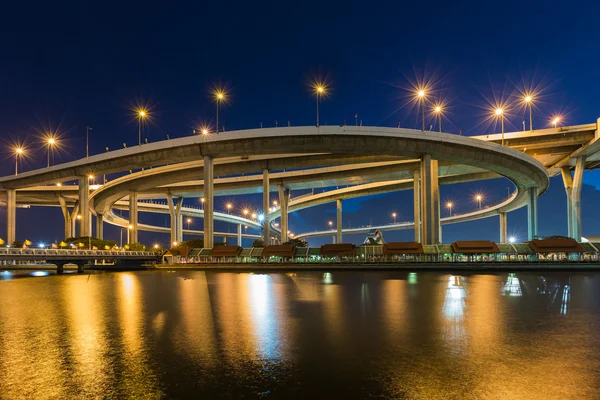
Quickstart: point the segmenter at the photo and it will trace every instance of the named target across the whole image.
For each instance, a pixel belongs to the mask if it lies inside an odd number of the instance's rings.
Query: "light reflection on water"
[[[148,271],[19,279],[0,281],[0,398],[184,398],[263,397],[292,398],[333,396],[351,398],[594,398],[600,390],[600,338],[600,274],[523,273],[450,275],[432,272],[307,272],[258,274],[191,271],[174,272]]]

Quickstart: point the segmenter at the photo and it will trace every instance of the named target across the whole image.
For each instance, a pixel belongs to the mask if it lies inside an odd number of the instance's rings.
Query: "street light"
[[[253,218],[251,219],[256,219],[257,218],[257,214],[256,213],[252,213],[251,217]]]
[[[225,100],[225,92],[221,90],[217,90],[214,92],[216,104],[216,132],[218,135],[219,131],[219,106],[221,102]]]
[[[422,111],[422,130],[424,133],[425,129],[425,121],[424,123],[425,117],[425,99],[426,93],[424,89],[419,89],[416,94],[419,102],[421,103]]]
[[[243,209],[243,210],[242,212],[245,217],[248,215],[249,211],[248,209]]]
[[[333,223],[334,222],[330,221],[328,222],[330,229],[332,229]]]
[[[441,134],[442,130],[442,108],[440,105],[436,105],[434,109],[435,114],[438,116],[439,131]]]
[[[141,146],[141,129],[143,118],[144,120],[147,116],[147,112],[145,110],[141,109],[139,110],[138,111],[138,145]]]
[[[524,96],[523,100],[525,104],[529,109],[530,123],[529,122],[530,131],[533,131],[532,124],[532,113],[533,99],[532,95],[528,94]]]
[[[479,208],[481,209],[483,198],[484,197],[480,194],[476,194],[475,196],[475,200],[478,204]]]
[[[208,135],[209,132],[208,129],[204,128],[205,129],[201,129],[203,130],[201,131],[203,135]]]
[[[190,229],[190,225],[192,221],[192,219],[191,218],[187,218],[186,220],[187,226],[188,231]]]
[[[56,144],[56,140],[52,137],[51,137],[47,139],[48,151],[47,167],[51,166],[50,165],[50,158],[51,148]]]
[[[504,146],[504,110],[501,108],[497,108],[496,107],[495,112],[496,117],[501,119],[501,123],[502,141],[502,146]]]
[[[232,208],[232,204],[231,203],[227,203],[226,206],[228,214],[229,216],[230,212],[231,208]]]
[[[449,211],[449,216],[453,215],[452,214],[452,210],[453,204],[452,202],[447,202],[446,205],[446,207]]]
[[[203,209],[205,200],[203,196],[200,200],[201,201],[201,205],[203,211]]]
[[[514,244],[516,242],[516,238],[514,236],[510,236],[508,239],[509,243]]]
[[[396,212],[393,212],[392,215],[394,222],[394,224],[396,224],[396,220],[397,214]]]
[[[18,147],[16,148],[15,149],[15,175],[18,175],[18,161],[20,156],[24,155],[24,150],[22,147]]]
[[[552,123],[554,127],[555,128],[556,128],[558,123],[559,123],[561,119],[560,116],[556,116],[552,119]]]
[[[275,206],[275,208],[278,204],[277,200],[274,200],[273,202],[273,206]]]
[[[320,97],[324,95],[326,93],[326,89],[325,85],[321,84],[316,84],[314,87],[315,92],[316,96],[316,127],[320,127],[319,118],[319,105]]]

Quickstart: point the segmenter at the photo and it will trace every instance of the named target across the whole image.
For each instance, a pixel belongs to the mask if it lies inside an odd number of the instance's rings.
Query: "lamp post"
[[[187,226],[188,231],[189,231],[191,222],[192,222],[192,219],[191,218],[187,218],[186,220]]]
[[[495,110],[495,114],[501,121],[501,127],[502,139],[501,143],[503,147],[505,145],[504,140],[504,112],[502,108],[496,108]]]
[[[321,85],[319,85],[315,87],[316,93],[316,127],[320,127],[319,118],[319,104],[320,98],[325,92],[325,87]]]
[[[426,94],[424,89],[419,89],[417,92],[417,96],[421,104],[422,112],[422,132],[426,131],[425,130],[425,121],[424,123],[425,117],[425,96]]]
[[[138,113],[138,145],[141,146],[141,139],[142,141],[141,134],[141,129],[143,120],[147,115],[146,111],[144,110],[139,110]]]
[[[93,130],[92,129],[91,127],[87,126],[86,127],[86,158],[90,157],[89,156],[89,131]]]
[[[328,224],[330,228],[331,229],[332,229],[333,223],[332,221],[329,221]]]
[[[47,167],[51,166],[50,165],[50,158],[51,148],[56,144],[56,140],[52,137],[50,137],[47,141],[48,148]]]
[[[396,220],[397,214],[396,212],[393,212],[392,215],[394,222],[394,224],[396,224]]]
[[[530,131],[533,131],[532,124],[532,113],[533,99],[532,95],[526,95],[523,99],[524,102],[529,109],[529,115],[530,119],[529,124]]]
[[[554,127],[555,128],[556,128],[558,123],[560,122],[561,118],[558,116],[557,116],[552,119],[552,123]]]
[[[439,131],[441,134],[442,130],[442,110],[441,106],[437,105],[434,109],[435,114],[438,116]]]
[[[452,214],[453,203],[451,202],[447,202],[446,205],[446,207],[449,211],[449,216],[453,215]]]
[[[243,212],[244,217],[248,217],[247,216],[249,212],[249,210],[247,209],[243,209],[242,214]]]
[[[21,147],[17,147],[15,150],[15,175],[18,175],[18,165],[19,157],[21,157],[24,153],[24,149]]]
[[[125,227],[121,228],[120,233],[120,244],[121,250],[123,247],[123,231],[126,230],[127,230],[127,243],[129,243],[129,231],[134,227],[131,225],[127,226],[129,227]],[[80,219],[80,216],[78,216],[78,219]]]
[[[201,203],[202,211],[204,206],[205,201],[204,197],[203,197],[199,200],[201,200]]]
[[[218,135],[219,131],[219,108],[220,102],[222,102],[225,98],[225,92],[220,90],[215,91],[216,111],[216,132]]]
[[[230,211],[232,207],[232,204],[231,203],[227,203],[226,205],[228,216],[230,213]]]
[[[481,209],[483,198],[484,197],[480,194],[478,194],[475,196],[475,200],[478,204],[479,209]]]

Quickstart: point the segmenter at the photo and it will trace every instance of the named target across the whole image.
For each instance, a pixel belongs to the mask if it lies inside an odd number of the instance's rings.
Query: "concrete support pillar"
[[[528,206],[527,210],[528,220],[528,240],[533,240],[538,234],[538,207],[537,203],[538,199],[538,191],[537,187],[533,187],[528,189]]]
[[[270,209],[270,195],[269,176],[269,172],[266,167],[263,171],[263,212],[264,218],[263,223],[264,241],[265,245],[270,244],[270,223],[269,219]]]
[[[281,242],[282,244],[288,241],[288,235],[287,233],[289,229],[288,218],[288,207],[290,195],[290,190],[284,188],[284,186],[280,184],[278,187],[278,195],[280,207],[281,215]]]
[[[176,241],[179,243],[183,242],[183,216],[180,211],[177,216],[177,234]],[[178,202],[178,209],[180,209],[180,204],[182,203],[182,199],[181,198]]]
[[[133,226],[129,231],[129,243],[135,243],[139,241],[138,238],[138,196],[137,192],[130,192],[129,197],[129,225]]]
[[[183,236],[182,232],[183,228],[183,223],[181,211],[182,203],[182,198],[178,198],[177,204],[174,204],[173,197],[170,193],[167,193],[167,202],[169,207],[170,215],[170,245],[172,246],[176,243],[181,243]]]
[[[103,214],[99,214],[99,212],[96,216],[96,238],[103,240]]]
[[[499,214],[500,228],[500,243],[507,243],[508,241],[507,228],[507,214],[504,212],[500,212]]]
[[[573,181],[569,167],[562,167],[561,170],[562,177],[567,199],[567,216],[568,232],[568,236],[572,238],[574,237],[573,232],[573,212],[572,197]]]
[[[420,171],[416,170],[414,173],[413,189],[414,205],[414,241],[420,243],[421,241],[421,202],[420,179]]]
[[[79,207],[81,218],[79,221],[79,236],[84,237],[91,236],[91,215],[89,209],[89,179],[86,175],[85,177],[79,177]]]
[[[64,197],[60,196],[58,198],[61,208],[63,214],[64,222],[64,239],[68,238],[73,237],[73,228],[72,215],[67,206]]]
[[[77,232],[77,221],[78,221],[77,217],[79,214],[79,204],[77,201],[71,212],[71,235],[68,237],[78,237]]]
[[[242,224],[238,224],[237,227],[237,240],[238,246],[244,247],[242,245]]]
[[[342,243],[342,229],[343,225],[342,220],[342,201],[343,200],[339,199],[336,202],[336,214],[337,218],[336,222],[337,234],[337,243]]]
[[[212,248],[214,245],[214,186],[213,182],[214,174],[213,156],[204,156],[204,178],[203,182],[204,190],[204,235],[204,248]]]
[[[6,237],[6,244],[11,245],[16,239],[16,189],[7,189],[6,192],[6,203],[7,207],[6,216],[6,226],[7,230]]]
[[[332,243],[335,244],[336,244],[336,235],[332,235]]]
[[[438,164],[437,160],[432,160],[430,155],[427,154],[422,156],[420,173],[421,185],[421,204],[422,234],[421,232],[422,243],[427,245],[439,243],[440,235],[439,231],[440,223],[440,207],[438,177]]]
[[[573,188],[571,194],[572,198],[571,202],[572,206],[572,237],[579,242],[581,242],[582,234],[581,198],[581,194],[586,157],[584,155],[577,158],[573,179]]]

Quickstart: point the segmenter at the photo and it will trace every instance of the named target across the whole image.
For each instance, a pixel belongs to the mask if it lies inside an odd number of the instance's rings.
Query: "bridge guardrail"
[[[62,255],[69,256],[105,256],[109,257],[113,256],[140,256],[144,257],[157,255],[156,253],[148,251],[125,251],[103,250],[83,250],[61,249],[36,249],[28,248],[24,249],[18,248],[0,248],[0,256],[3,255],[44,256],[58,256]]]

